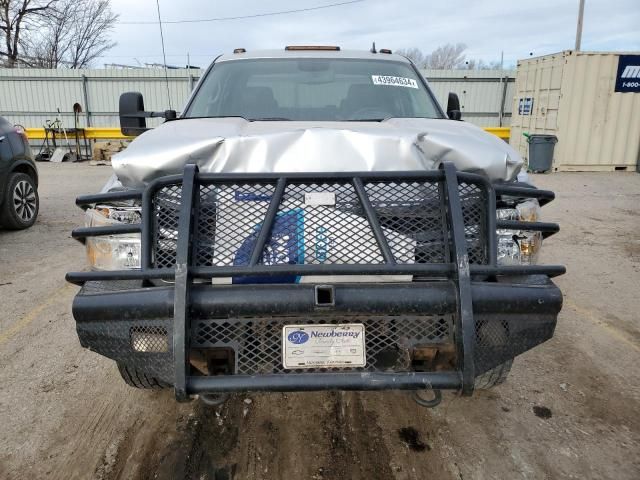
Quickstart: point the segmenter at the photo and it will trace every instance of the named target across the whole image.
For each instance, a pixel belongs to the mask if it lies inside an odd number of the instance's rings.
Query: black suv
[[[0,117],[0,227],[14,230],[27,228],[34,224],[37,218],[39,207],[39,199],[37,190],[38,182],[38,173],[24,129],[13,125],[4,118]]]

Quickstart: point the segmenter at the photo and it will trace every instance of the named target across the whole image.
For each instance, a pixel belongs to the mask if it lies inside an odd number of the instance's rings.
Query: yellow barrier
[[[510,128],[508,127],[485,127],[484,130],[504,140],[508,140],[510,137]]]
[[[120,128],[111,128],[92,127],[84,129],[87,139],[123,139],[132,138],[122,134]],[[484,130],[502,139],[507,140],[510,138],[510,127],[485,127]],[[27,128],[26,132],[29,139],[37,139],[41,140],[45,139],[45,132],[44,128]],[[57,140],[64,137],[61,135],[56,135]]]
[[[124,139],[131,138],[122,134],[120,128],[111,128],[92,127],[84,129],[87,139]],[[27,128],[26,131],[28,139],[32,140],[45,140],[45,128]],[[56,140],[64,139],[64,134],[56,134]],[[73,134],[69,134],[69,137],[74,137]]]

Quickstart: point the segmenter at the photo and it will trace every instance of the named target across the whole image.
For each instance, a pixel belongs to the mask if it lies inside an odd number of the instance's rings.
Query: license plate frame
[[[307,324],[285,325],[282,330],[282,359],[283,367],[288,370],[299,369],[348,368],[362,368],[366,366],[366,354],[365,325],[358,323],[348,324]]]

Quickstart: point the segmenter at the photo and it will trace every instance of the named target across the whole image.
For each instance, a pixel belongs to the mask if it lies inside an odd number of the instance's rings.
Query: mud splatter
[[[411,450],[416,452],[429,451],[431,450],[431,447],[426,443],[421,440],[419,431],[412,427],[405,427],[398,430],[399,437]]]
[[[544,406],[533,406],[533,411],[536,416],[540,418],[546,419],[550,419],[552,416],[552,411],[548,408]]]

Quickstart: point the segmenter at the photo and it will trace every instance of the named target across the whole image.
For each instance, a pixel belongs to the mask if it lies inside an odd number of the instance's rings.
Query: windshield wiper
[[[377,118],[357,119],[349,119],[345,121],[349,122],[382,122],[393,117],[388,117],[384,118]]]
[[[251,122],[258,121],[291,121],[291,119],[282,117],[264,117],[262,118],[251,118],[247,120]]]

